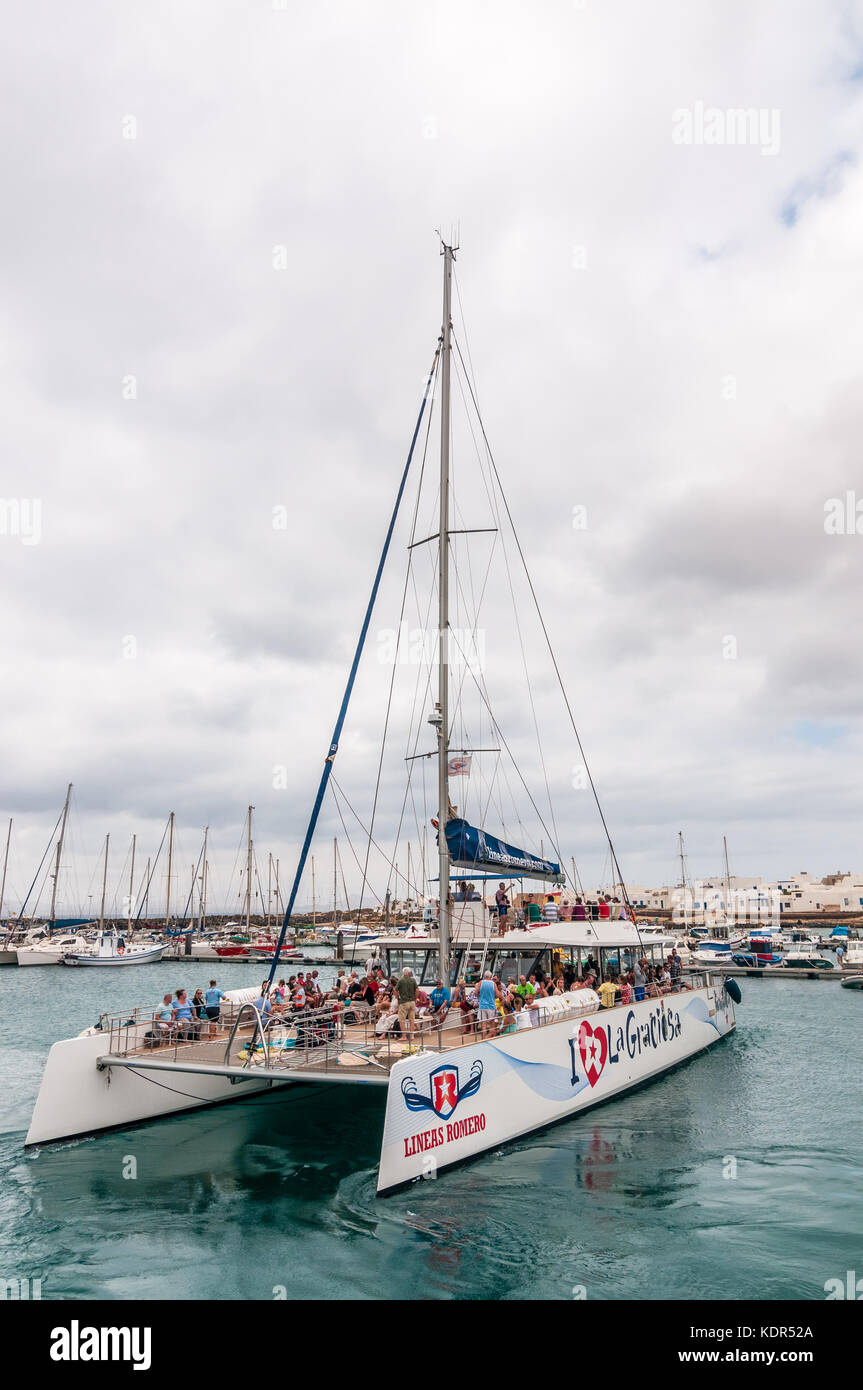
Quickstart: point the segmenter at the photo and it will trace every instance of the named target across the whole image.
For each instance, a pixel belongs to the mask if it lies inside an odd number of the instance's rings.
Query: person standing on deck
[[[509,908],[509,902],[504,881],[500,882],[499,887],[495,895],[495,899],[499,921],[499,927],[504,927]]]
[[[647,962],[646,958],[642,957],[635,965],[633,969],[635,996],[635,1001],[642,1001],[645,997],[645,989],[647,981],[647,976],[646,972]]]
[[[487,1037],[489,1030],[494,1031],[494,1026],[498,1018],[496,1002],[500,996],[500,992],[494,981],[491,970],[486,970],[478,990],[477,1009],[477,1019],[481,1037]]]
[[[399,980],[397,988],[399,1001],[398,1012],[398,1020],[401,1030],[409,1043],[416,1020],[416,1004],[417,984],[409,967],[405,967]]]
[[[218,1025],[220,1017],[220,1006],[222,1001],[227,999],[227,995],[217,986],[216,980],[212,979],[205,993],[205,1011],[211,1025]],[[211,1026],[210,1033],[215,1030]]]

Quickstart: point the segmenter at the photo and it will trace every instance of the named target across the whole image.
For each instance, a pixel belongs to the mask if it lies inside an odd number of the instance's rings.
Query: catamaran
[[[554,828],[530,801],[544,830],[541,844],[525,849],[483,823],[500,800],[499,787],[485,795],[479,817],[450,801],[451,779],[466,777],[472,762],[511,751],[490,703],[486,678],[475,679],[493,746],[466,747],[462,695],[472,671],[451,672],[452,600],[463,611],[469,586],[450,574],[457,538],[479,530],[512,532],[531,594],[536,597],[478,409],[474,387],[453,328],[452,293],[456,247],[443,242],[443,323],[333,733],[329,743],[265,990],[230,991],[217,1024],[181,1028],[155,1021],[153,1006],[108,1016],[81,1036],[54,1044],[49,1055],[26,1142],[36,1144],[162,1117],[248,1095],[306,1085],[378,1086],[384,1103],[377,1189],[381,1195],[595,1106],[658,1077],[734,1032],[737,983],[702,972],[665,980],[663,966],[675,941],[669,937],[642,938],[592,776],[587,775],[607,842],[613,879],[622,892],[623,914],[618,920],[517,922],[505,909],[494,915],[475,889],[476,881],[557,888],[567,882]],[[391,977],[410,970],[423,988],[441,981],[458,991],[458,1006],[404,1015],[403,1027],[358,1006],[269,1013],[267,1005],[326,793],[346,799],[333,776],[342,732],[425,413],[439,388],[440,462],[434,534],[415,540],[419,500],[408,552],[433,556],[438,615],[436,660],[418,700],[429,698],[433,748],[417,750],[422,714],[405,763],[435,770],[431,825],[437,832],[437,879],[424,881],[414,896],[424,899],[435,882],[438,896],[423,936],[383,935],[372,943]],[[472,407],[483,446],[484,482],[495,491],[494,527],[462,526],[453,502],[451,459],[451,378],[455,362],[466,410]],[[505,984],[533,976],[542,984],[518,1016],[494,1009],[485,1019],[471,1004],[469,989],[490,972]],[[584,753],[544,623],[540,624],[582,760]],[[367,846],[373,844],[374,818],[365,828]]]

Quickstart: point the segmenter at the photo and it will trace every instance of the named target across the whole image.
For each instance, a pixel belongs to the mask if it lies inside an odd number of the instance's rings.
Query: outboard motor
[[[724,982],[725,991],[735,1004],[740,1004],[742,999],[742,995],[740,987],[736,980],[732,977],[727,977]]]

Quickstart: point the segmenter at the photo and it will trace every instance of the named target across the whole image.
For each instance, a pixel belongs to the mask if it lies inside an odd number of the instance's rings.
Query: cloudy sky
[[[254,803],[257,854],[279,854],[284,882],[294,865],[441,320],[437,228],[459,227],[458,286],[484,420],[627,879],[637,884],[668,880],[682,828],[694,875],[718,872],[726,833],[734,871],[765,876],[863,866],[860,825],[863,537],[852,529],[861,471],[863,4],[815,0],[487,3],[260,0],[58,4],[19,8],[5,35],[2,246],[3,618],[2,815],[15,817],[7,892],[16,903],[32,878],[70,779],[76,788],[67,908],[90,891],[101,843],[112,834],[111,880],[119,885],[133,830],[142,856],[156,851],[168,811],[176,811],[179,865],[190,867],[209,824],[216,881],[229,883],[247,804]],[[604,875],[603,844],[565,715],[537,645],[529,664],[561,847],[591,885]],[[389,677],[373,646],[399,615],[408,508],[342,746],[337,776],[358,813],[369,812]],[[488,682],[508,740],[526,753],[528,781],[543,783],[505,585],[493,584],[479,620],[488,634]],[[453,448],[465,524],[488,525],[467,478],[477,461],[459,406]],[[385,760],[378,835],[395,833],[404,785],[402,733]],[[325,881],[339,817],[327,802],[316,849]],[[841,499],[843,519],[824,527],[830,499]],[[344,848],[349,889],[358,877]]]

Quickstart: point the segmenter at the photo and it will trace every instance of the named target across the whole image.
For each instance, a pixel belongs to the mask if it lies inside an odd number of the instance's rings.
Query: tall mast
[[[144,881],[144,892],[143,911],[146,919],[148,910],[150,879],[150,859],[148,856]]]
[[[315,859],[312,854],[311,859],[312,900],[313,930],[316,926],[316,904],[315,881]]]
[[[208,863],[206,855],[206,844],[208,828],[205,828],[205,842],[201,884],[199,930],[203,932],[206,928],[206,910],[208,879]]]
[[[131,930],[132,912],[134,904],[134,876],[136,841],[136,836],[133,832],[131,851],[131,861],[127,920],[128,929]]]
[[[250,931],[251,904],[252,890],[252,818],[253,806],[249,806],[248,811],[247,834],[247,878],[246,901],[246,931]]]
[[[337,870],[338,866],[337,843],[337,838],[334,838],[334,863],[333,916],[333,924],[334,930],[337,929],[338,917],[337,918],[338,906]]]
[[[171,884],[173,845],[174,815],[173,810],[169,816],[169,838],[168,861],[167,889],[166,894],[166,906],[165,927],[168,928],[170,924],[170,904]]]
[[[439,576],[438,665],[438,696],[436,718],[438,725],[438,799],[439,887],[440,900],[439,921],[439,968],[445,987],[450,984],[450,910],[449,895],[450,859],[446,837],[446,828],[449,817],[448,772],[449,693],[448,678],[449,611],[448,606],[449,568],[449,519],[450,443],[451,291],[454,248],[443,244],[444,264],[443,311],[441,350],[441,428],[440,473]]]
[[[725,877],[724,912],[726,923],[729,919],[729,908],[728,904],[730,889],[730,877],[727,846],[727,837],[723,836],[724,859],[725,867]]]
[[[270,927],[272,890],[272,853],[268,851],[268,879],[267,900],[266,923],[268,932]]]
[[[12,827],[13,821],[10,817],[7,835],[2,880],[0,884],[0,919],[2,919],[2,909],[5,892],[5,885],[6,879]]]
[[[106,834],[104,863],[103,872],[103,880],[101,898],[99,927],[101,932],[104,925],[104,915],[106,890],[109,843],[109,834]]]
[[[67,820],[71,793],[73,784],[68,784],[56,854],[55,870],[53,878],[50,917],[52,927],[55,920],[55,911],[57,887]]]
[[[203,842],[200,861],[201,865],[201,873],[198,881],[199,895],[198,928],[200,932],[203,928],[204,899],[205,889],[206,863],[208,831],[208,827],[205,827],[203,834]]]

